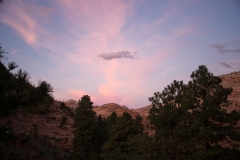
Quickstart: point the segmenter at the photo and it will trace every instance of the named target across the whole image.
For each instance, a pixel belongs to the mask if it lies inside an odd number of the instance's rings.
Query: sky
[[[45,80],[53,86],[54,91],[53,95],[56,100],[65,101],[71,99],[79,100],[84,95],[89,95],[95,106],[110,103],[115,103],[132,108],[140,108],[150,104],[148,98],[153,96],[154,92],[161,91],[174,80],[183,80],[186,84],[190,79],[190,74],[197,69],[199,65],[204,65],[216,76],[240,70],[240,0],[234,0],[30,0],[5,0],[0,7],[0,42],[5,51],[9,53],[5,62],[10,61],[16,62],[20,68],[27,71],[31,77],[30,81],[35,85],[40,80]]]

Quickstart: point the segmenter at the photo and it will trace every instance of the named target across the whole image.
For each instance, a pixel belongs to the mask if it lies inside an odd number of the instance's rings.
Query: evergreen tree
[[[192,80],[188,83],[188,86],[191,94],[192,106],[192,110],[193,119],[194,123],[195,137],[194,137],[197,142],[197,149],[194,156],[203,159],[238,159],[236,156],[240,149],[238,143],[236,143],[240,141],[240,128],[236,125],[239,121],[240,117],[240,113],[235,110],[231,111],[227,110],[231,103],[228,99],[228,96],[231,94],[232,90],[231,88],[224,88],[221,84],[221,78],[215,76],[208,71],[207,67],[203,66],[199,66],[198,70],[192,72],[191,77]],[[228,147],[223,147],[220,143],[225,142]],[[234,150],[238,148],[238,151]]]
[[[127,142],[128,146],[128,151],[129,155],[127,158],[127,159],[132,160],[155,160],[159,158],[158,151],[157,153],[158,146],[156,140],[152,138],[145,134],[139,134],[139,135],[132,137],[134,138],[129,138]]]
[[[152,103],[152,107],[149,112],[149,116],[150,122],[153,128],[156,132],[154,138],[158,144],[158,151],[159,158],[164,159],[184,159],[187,154],[189,154],[189,150],[187,148],[191,147],[191,135],[188,134],[191,133],[190,127],[191,125],[191,115],[188,111],[188,106],[182,104],[186,104],[184,100],[185,93],[184,91],[186,87],[181,80],[179,83],[178,81],[174,81],[173,83],[169,85],[160,93],[158,92],[154,93],[154,97],[148,98]]]
[[[93,104],[90,99],[91,98],[87,95],[86,95],[81,98],[78,103],[78,107],[76,109],[74,117],[74,122],[73,126],[74,130],[73,149],[73,153],[71,157],[72,159],[87,160],[94,160],[98,159],[98,150],[97,129],[96,114],[93,110]]]
[[[107,133],[107,119],[101,117],[103,116],[99,115],[97,118],[97,132],[96,130],[97,134],[97,143],[98,155],[100,155],[102,150],[102,146],[103,146],[106,141],[107,143],[108,138]]]
[[[239,127],[236,125],[240,118],[239,112],[235,111],[228,112],[227,109],[230,103],[227,97],[231,94],[232,89],[222,87],[220,78],[215,76],[211,73],[208,70],[205,66],[199,66],[198,70],[194,71],[191,75],[192,80],[186,85],[181,82],[174,81],[172,84],[167,86],[162,93],[154,93],[154,97],[149,98],[153,106],[149,113],[150,113],[149,118],[151,123],[156,131],[155,137],[159,144],[159,152],[160,158],[167,159],[237,159],[237,155],[239,155],[239,149],[236,142],[239,142]],[[229,147],[220,145],[221,141],[227,143]]]
[[[129,149],[129,147],[128,140],[131,139],[136,136],[143,133],[143,128],[139,116],[137,120],[132,118],[132,117],[129,113],[125,112],[124,112],[122,116],[118,118],[115,125],[111,127],[110,126],[110,131],[108,131],[110,136],[108,140],[109,141],[105,143],[103,147],[103,154],[100,156],[104,159],[129,159],[132,153]],[[114,120],[115,114],[113,114],[111,118],[112,119]]]
[[[2,61],[5,57],[4,55],[6,52],[5,53],[0,45],[0,118],[5,117],[11,115],[14,110],[20,107],[29,109],[31,108],[34,110],[38,110],[49,106],[53,101],[53,97],[52,95],[53,89],[51,85],[45,81],[39,81],[38,86],[36,87],[29,82],[29,78],[30,78],[27,72],[20,69],[15,73],[15,74],[11,72],[19,66],[14,62],[10,62],[7,66],[4,65]]]
[[[113,129],[115,126],[117,122],[118,118],[117,114],[115,113],[117,112],[112,112],[112,113],[107,119],[107,139],[109,139],[114,133],[113,134],[114,129]]]

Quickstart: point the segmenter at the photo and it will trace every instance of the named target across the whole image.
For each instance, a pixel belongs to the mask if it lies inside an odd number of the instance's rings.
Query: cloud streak
[[[135,55],[137,54],[136,52],[132,53],[128,51],[121,51],[117,52],[103,53],[102,53],[98,55],[98,57],[103,59],[106,60],[119,59],[123,58],[132,59],[137,59],[139,58]]]
[[[79,99],[85,94],[90,95],[95,104],[100,105],[106,103],[113,102],[132,107],[141,107],[148,104],[148,98],[153,92],[161,90],[165,85],[178,77],[184,77],[185,73],[195,68],[197,64],[213,64],[219,66],[223,66],[224,70],[232,70],[238,67],[239,61],[231,63],[231,59],[227,59],[219,54],[219,58],[211,54],[203,55],[206,56],[201,58],[199,47],[204,49],[211,44],[211,48],[222,54],[228,54],[236,59],[240,50],[240,40],[230,41],[237,38],[224,37],[231,42],[216,44],[212,43],[222,39],[211,39],[211,42],[207,41],[201,42],[198,40],[205,39],[209,39],[209,33],[204,29],[209,28],[209,20],[205,23],[202,12],[196,13],[192,12],[197,11],[201,2],[185,0],[180,2],[176,0],[152,2],[141,0],[134,0],[130,1],[120,0],[103,0],[99,1],[91,0],[67,0],[35,1],[27,2],[23,0],[12,0],[5,3],[0,10],[0,40],[7,44],[9,40],[12,40],[12,48],[7,50],[17,51],[17,53],[12,52],[9,56],[15,58],[20,65],[29,64],[31,76],[36,79],[40,77],[49,81],[54,85],[55,91],[54,95],[57,100]],[[18,47],[19,40],[23,40],[27,44]],[[9,31],[16,35],[14,39],[7,35]],[[199,23],[208,25],[203,29]],[[238,31],[232,35],[240,35]],[[223,26],[216,22],[217,27]],[[209,18],[209,13],[204,15]],[[208,5],[206,2],[201,5]],[[211,13],[212,10],[205,11]],[[134,52],[138,51],[141,55]],[[25,46],[29,48],[24,49]]]
[[[240,53],[240,48],[236,49],[226,49],[226,45],[217,44],[213,44],[211,45],[210,46],[210,47],[215,48],[218,52],[222,54],[231,53]]]
[[[220,62],[221,65],[229,69],[235,69],[236,70],[240,69],[240,63],[239,59],[235,59],[237,60],[234,60],[234,62],[227,63],[223,62]]]
[[[231,69],[235,68],[230,65],[226,63],[222,62],[220,62],[221,65],[227,68]]]

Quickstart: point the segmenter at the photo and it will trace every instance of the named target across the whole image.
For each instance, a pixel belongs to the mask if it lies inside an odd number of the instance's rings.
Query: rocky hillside
[[[240,71],[236,72],[233,72],[229,74],[218,76],[222,78],[222,85],[227,88],[230,88],[230,86],[233,90],[232,94],[229,97],[229,99],[232,103],[228,110],[230,111],[235,109],[236,110],[240,110]]]
[[[72,148],[72,144],[71,143],[73,139],[73,128],[72,130],[73,119],[68,112],[67,112],[62,108],[61,107],[60,102],[55,101],[48,112],[44,114],[39,114],[29,113],[25,111],[20,110],[14,115],[10,118],[5,120],[4,123],[5,123],[12,129],[15,134],[19,134],[24,133],[29,136],[33,131],[33,125],[37,125],[37,136],[47,138],[49,142],[53,145],[57,145],[61,148],[61,152],[64,153],[68,152],[73,149]]]
[[[33,124],[36,124],[38,129],[38,135],[40,136],[47,137],[52,144],[57,142],[61,149],[63,153],[67,152],[72,149],[73,130],[72,128],[73,120],[69,113],[65,109],[61,107],[61,103],[56,101],[50,108],[50,111],[47,113],[42,115],[30,113],[22,112],[20,111],[15,115],[5,121],[8,125],[16,133],[24,133],[28,134],[31,132]],[[94,106],[94,110],[98,115],[102,115],[102,117],[108,117],[114,110],[118,116],[121,116],[123,112],[129,112],[134,118],[138,114],[143,117],[143,122],[146,133],[147,131],[151,136],[154,132],[148,128],[148,122],[147,117],[151,105],[142,108],[136,109],[129,109],[125,106],[122,106],[118,104],[112,103],[108,103],[110,104],[105,104],[101,106]],[[222,85],[225,87],[232,87],[233,91],[229,98],[232,102],[231,106],[229,107],[229,111],[234,110],[232,109],[240,110],[240,72],[234,72],[229,74],[220,76],[222,79]],[[65,101],[65,103],[68,107],[74,110],[77,106],[77,101],[73,100]]]

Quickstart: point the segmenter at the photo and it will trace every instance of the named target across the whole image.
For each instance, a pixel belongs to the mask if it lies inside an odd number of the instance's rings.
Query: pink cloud
[[[174,69],[175,68],[171,67],[169,68],[165,71],[164,72],[162,75],[162,76],[166,76],[169,72],[173,71]]]
[[[29,6],[27,7],[26,7],[29,11],[39,18],[41,18],[41,21],[48,23],[48,19],[49,20],[51,19],[51,15],[56,13],[56,11],[54,9],[41,6]]]
[[[96,50],[106,52],[121,39],[122,35],[121,34],[121,29],[125,23],[127,19],[131,17],[132,11],[134,7],[134,1],[126,3],[120,0],[116,1],[95,1],[91,0],[87,1],[82,1],[67,0],[63,1],[58,1],[58,3],[61,8],[63,15],[67,22],[65,24],[69,32],[78,39],[75,43],[81,44],[82,49],[87,51]],[[80,33],[83,29],[86,34]],[[89,52],[93,54],[95,52]]]
[[[68,41],[70,45],[71,43],[68,36],[56,35],[48,28],[48,24],[51,23],[53,13],[56,14],[56,11],[54,9],[41,6],[36,6],[35,1],[28,2],[20,0],[14,1],[7,1],[4,8],[2,13],[1,11],[0,23],[1,22],[7,25],[17,32],[23,40],[37,51],[41,48],[48,49],[53,53],[59,53],[57,54],[52,54],[48,52],[43,52],[48,56],[57,61],[63,61],[58,58],[64,56],[63,52],[67,51],[63,48],[69,45],[65,43],[64,44],[63,40]],[[60,39],[59,36],[63,36]],[[61,54],[63,56],[58,56]]]
[[[172,30],[169,35],[165,36],[158,34],[159,35],[155,35],[149,38],[145,43],[146,46],[151,47],[159,43],[159,41],[161,41],[165,43],[169,43],[169,41],[177,40],[177,39],[182,37],[186,35],[191,33],[193,30],[194,29],[190,26],[185,25],[180,28],[172,29]]]
[[[10,26],[18,32],[25,40],[28,44],[32,45],[36,42],[36,38],[37,38],[35,33],[30,30],[35,26],[35,23],[29,19],[27,18],[29,17],[24,17],[25,15],[23,14],[22,16],[24,20],[25,18],[25,22],[21,23],[18,21],[14,21],[18,18],[12,17],[8,15],[3,16],[0,20],[1,22],[6,24]],[[16,9],[15,11],[17,11]]]
[[[177,1],[175,0],[170,0],[172,1],[168,1],[168,3],[167,3],[165,8],[167,8],[165,14],[164,12],[164,16],[163,16],[149,24],[147,24],[147,25],[143,31],[143,33],[146,33],[144,34],[148,33],[148,34],[153,32],[157,29],[155,28],[159,28],[160,25],[167,21],[176,13],[176,9]]]
[[[135,98],[140,96],[146,92],[147,88],[144,88],[148,86],[144,86],[141,84],[147,83],[148,76],[152,75],[154,70],[159,67],[159,63],[161,63],[161,59],[158,54],[158,59],[156,55],[153,59],[152,57],[144,60],[144,66],[142,61],[141,60],[130,63],[130,64],[126,61],[120,61],[114,60],[106,62],[105,65],[102,65],[101,74],[102,72],[102,77],[104,77],[104,81],[102,84],[98,85],[98,93],[95,97],[96,97],[96,102],[101,104],[104,103],[113,102],[117,102],[122,105],[125,104],[130,104],[134,101],[138,101]],[[147,104],[143,104],[141,105],[145,105]]]
[[[147,82],[148,77],[154,75],[156,71],[160,68],[165,58],[173,54],[173,50],[166,47],[162,48],[157,46],[154,51],[150,48],[160,41],[172,40],[185,35],[191,31],[191,28],[184,27],[172,31],[171,35],[166,37],[158,35],[148,40],[149,46],[143,44],[143,47],[148,47],[151,56],[146,53],[138,56],[142,59],[129,62],[128,58],[121,61],[114,60],[105,62],[96,56],[103,53],[115,52],[125,50],[132,52],[136,52],[138,50],[132,42],[127,39],[129,35],[125,35],[121,30],[128,20],[134,13],[136,1],[127,2],[122,0],[102,1],[95,1],[91,0],[87,1],[79,0],[54,0],[58,6],[57,12],[50,8],[30,6],[22,1],[18,1],[19,5],[14,5],[9,3],[10,7],[8,14],[4,15],[1,21],[15,29],[28,44],[32,46],[39,46],[53,51],[47,55],[56,62],[57,69],[51,69],[48,71],[55,75],[60,75],[64,72],[73,72],[80,77],[83,75],[86,85],[92,86],[97,91],[93,93],[86,90],[82,90],[83,84],[72,81],[68,84],[75,89],[67,89],[66,95],[55,93],[61,97],[66,97],[78,100],[85,94],[89,94],[93,102],[100,105],[104,103],[115,102],[122,104],[129,104],[139,100],[133,97],[139,97],[147,91],[147,85],[142,85]],[[49,18],[56,13],[65,21],[61,25],[66,28],[65,32],[55,36],[47,27],[46,23],[50,23]],[[174,6],[170,13],[167,12],[163,18],[153,23],[151,27],[153,28],[165,22],[175,12]],[[102,80],[93,86],[91,83],[86,81],[98,78]],[[10,13],[12,9],[17,11],[14,14]],[[32,12],[36,9],[36,13]],[[78,81],[76,77],[75,81]],[[147,104],[143,104],[141,107]]]
[[[132,3],[125,3],[122,1],[103,1],[99,2],[93,1],[57,1],[62,8],[61,10],[66,21],[65,25],[72,36],[76,38],[76,39],[73,43],[74,52],[65,56],[68,58],[68,62],[75,65],[80,64],[84,64],[90,66],[85,69],[90,74],[92,74],[96,77],[100,76],[103,80],[103,82],[97,85],[97,93],[92,93],[94,101],[99,104],[119,101],[121,104],[121,99],[125,103],[132,98],[122,98],[129,88],[133,92],[138,88],[140,83],[137,81],[137,77],[133,77],[132,73],[127,71],[129,66],[127,63],[123,67],[119,62],[115,61],[108,63],[104,63],[97,59],[97,55],[103,52],[116,51],[124,49],[134,52],[135,48],[131,47],[125,40],[124,36],[121,32],[121,29],[131,12],[133,5]],[[81,34],[79,30],[84,30],[88,34]],[[127,79],[125,82],[121,77],[121,76]],[[82,95],[81,91],[79,95]],[[73,96],[78,94],[74,94]]]
[[[73,99],[77,100],[82,99],[80,98],[84,95],[88,95],[85,91],[81,90],[73,89],[69,89],[67,92],[67,97],[70,97],[69,100],[70,98]]]
[[[109,35],[113,35],[118,34],[121,28],[132,9],[134,2],[133,4],[134,1],[126,3],[123,1],[119,0],[107,1],[109,0],[97,1],[92,0],[86,1],[80,0],[64,0],[62,1],[57,1],[62,8],[64,15],[70,23],[74,24],[74,26],[84,27],[87,31],[92,31],[93,30],[97,32],[100,31],[108,31],[106,32],[102,32]],[[76,25],[76,20],[78,20],[78,22]]]

